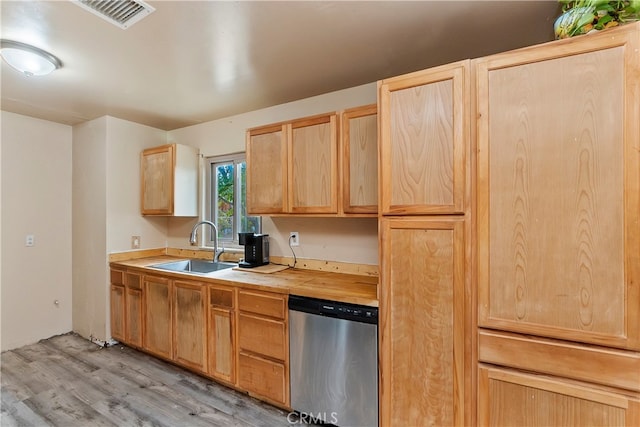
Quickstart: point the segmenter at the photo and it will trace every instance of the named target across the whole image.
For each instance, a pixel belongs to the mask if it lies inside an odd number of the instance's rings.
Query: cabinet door
[[[143,312],[142,291],[137,289],[132,289],[126,288],[126,311],[127,315],[126,330],[126,342],[135,347],[142,347],[143,343],[142,339],[143,325]]]
[[[479,325],[499,329],[636,350],[640,349],[640,163],[640,129],[638,122],[640,107],[640,70],[638,25],[615,31],[484,58],[477,63],[478,110],[478,257]]]
[[[289,207],[291,213],[337,213],[338,170],[337,165],[337,138],[336,115],[332,114],[295,121],[290,125],[291,129],[289,140]]]
[[[382,255],[380,317],[381,338],[380,347],[381,378],[380,425],[464,425],[465,378],[471,374],[464,371],[471,349],[465,347],[465,326],[464,313],[468,303],[465,293],[465,264],[464,219],[459,217],[386,219],[381,220],[381,249]]]
[[[378,209],[378,159],[377,105],[370,105],[343,111],[341,123],[342,129],[341,137],[342,141],[343,164],[342,169],[343,173],[342,200],[344,213],[367,213],[376,214]]]
[[[126,291],[126,313],[127,319],[125,331],[127,344],[141,348],[143,345],[142,335],[143,331],[143,304],[142,281],[142,276],[136,273],[128,272],[125,275]]]
[[[173,213],[174,173],[174,145],[165,145],[159,147],[148,149],[143,151],[141,157],[141,211],[143,215],[170,215]]]
[[[125,335],[125,326],[126,322],[125,309],[125,286],[117,285],[112,284],[110,288],[110,305],[111,327],[111,335],[113,339],[120,341],[124,343],[127,342]]]
[[[209,285],[209,315],[208,338],[208,372],[212,376],[232,384],[235,384],[235,334],[234,289]]]
[[[172,359],[172,319],[171,294],[170,290],[171,286],[169,279],[165,278],[150,276],[145,276],[144,281],[145,304],[144,331],[143,335],[144,349],[158,356],[168,359]]]
[[[640,395],[629,396],[622,393],[600,390],[584,383],[572,382],[561,378],[526,374],[511,370],[481,366],[479,370],[478,411],[478,425],[487,426],[502,426],[509,425],[527,427],[546,426],[640,426]]]
[[[246,151],[247,159],[247,205],[248,213],[252,215],[261,214],[284,213],[287,208],[287,147],[286,126],[280,125],[276,125],[268,127],[247,131]]]
[[[444,66],[384,80],[379,83],[380,133],[381,210],[383,214],[463,213],[465,209],[465,171],[470,141],[469,114],[470,97],[469,74],[469,61],[463,61]]]
[[[233,335],[234,321],[234,312],[216,307],[211,307],[209,313],[209,346],[209,374],[212,376],[230,383],[235,383],[235,369],[234,356],[235,352]]]
[[[180,281],[176,280],[173,284],[173,360],[185,366],[201,371],[206,373],[206,341],[207,337],[206,330],[206,299],[205,295],[206,286],[199,283]]]

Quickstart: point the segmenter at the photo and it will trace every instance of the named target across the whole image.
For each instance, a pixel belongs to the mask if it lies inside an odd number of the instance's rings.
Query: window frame
[[[205,158],[206,174],[206,179],[204,187],[205,219],[209,220],[218,225],[217,210],[212,212],[214,204],[212,198],[217,201],[217,186],[214,181],[215,175],[213,174],[214,166],[233,163],[234,167],[234,178],[233,195],[234,203],[233,222],[232,226],[233,228],[232,239],[224,239],[220,238],[218,244],[221,248],[223,243],[227,247],[233,247],[242,248],[239,244],[237,235],[238,223],[241,219],[239,210],[241,204],[236,202],[239,185],[239,176],[237,166],[241,163],[246,163],[246,152],[238,152],[225,155],[210,156]],[[204,242],[205,247],[213,247],[214,243],[213,237],[213,233],[210,227],[206,227],[209,231],[204,236]],[[259,224],[260,230],[262,230],[262,216],[257,216]]]

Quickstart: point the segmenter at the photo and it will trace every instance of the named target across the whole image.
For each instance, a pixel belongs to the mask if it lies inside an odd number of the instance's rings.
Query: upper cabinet
[[[337,159],[338,142],[337,137],[337,117],[334,113],[295,121],[288,125],[291,129],[288,140],[289,162],[289,211],[293,213],[337,213],[338,172]]]
[[[470,60],[451,64],[379,81],[380,135],[381,210],[384,215],[407,214],[452,214],[465,212],[465,168],[469,142],[470,74]]]
[[[190,217],[198,215],[198,201],[197,197],[198,181],[198,152],[195,148],[178,144],[170,144],[144,150],[141,155],[141,215],[176,216]]]
[[[640,39],[637,24],[603,33],[487,57],[477,61],[478,125],[477,202],[479,326],[542,336],[629,349],[640,350],[640,128],[638,124],[640,101]]]
[[[249,214],[286,215],[316,215],[325,216],[356,215],[367,216],[377,212],[377,136],[376,105],[346,111],[342,119],[348,122],[341,128],[351,136],[341,144],[338,137],[339,122],[337,113],[329,113],[261,127],[248,130],[246,138],[247,149],[247,204]],[[340,160],[344,162],[341,176]]]
[[[246,149],[247,155],[247,204],[249,214],[336,214],[338,197],[337,118],[336,113],[331,113],[257,128],[247,131]]]
[[[342,114],[341,126],[342,174],[343,179],[342,192],[342,205],[345,213],[377,214],[378,206],[378,176],[377,159],[378,153],[377,108],[375,104],[346,110]]]
[[[246,137],[247,185],[246,195],[249,214],[273,214],[286,212],[287,206],[287,125],[277,124],[248,131]]]

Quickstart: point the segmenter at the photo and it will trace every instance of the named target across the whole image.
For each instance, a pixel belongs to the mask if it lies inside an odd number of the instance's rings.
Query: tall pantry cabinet
[[[465,406],[470,400],[471,344],[464,338],[470,335],[470,300],[468,254],[469,213],[468,192],[469,154],[470,61],[457,63],[380,81],[379,87],[380,153],[380,320],[380,389],[380,425],[469,425],[471,411]]]
[[[476,62],[478,122],[477,196],[478,376],[478,424],[483,425],[640,425],[640,25],[632,24],[616,29],[482,58]]]

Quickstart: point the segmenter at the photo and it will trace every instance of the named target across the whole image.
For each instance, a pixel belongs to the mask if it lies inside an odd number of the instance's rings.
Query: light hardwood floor
[[[166,363],[125,346],[118,345],[106,348],[102,348],[75,334],[66,334],[51,338],[1,354],[1,426],[10,426],[136,426],[290,426],[286,412],[170,364]]]

